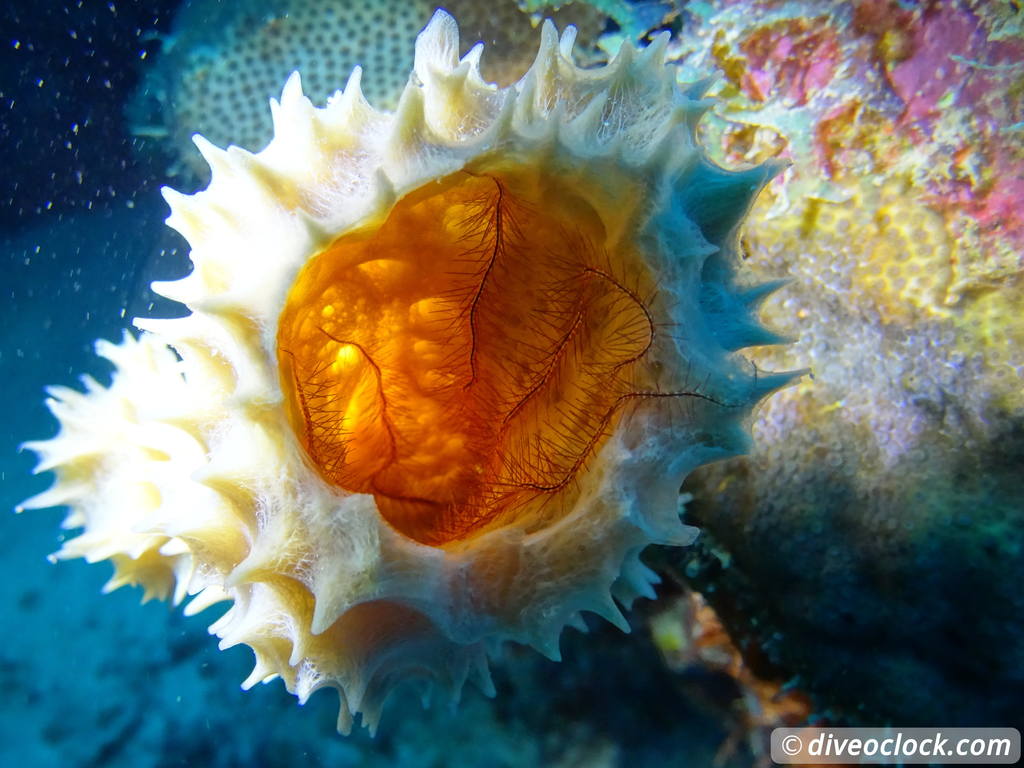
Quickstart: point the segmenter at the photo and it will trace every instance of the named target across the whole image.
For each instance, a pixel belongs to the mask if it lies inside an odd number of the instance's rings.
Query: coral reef
[[[686,485],[696,498],[690,521],[707,529],[692,576],[747,650],[762,645],[817,695],[820,707],[866,721],[919,722],[1011,718],[1020,708],[1021,597],[1007,585],[1021,582],[1022,499],[1013,475],[1019,473],[1024,335],[1021,312],[1024,220],[1019,213],[1024,157],[1018,129],[1024,114],[1024,40],[1014,30],[1011,4],[940,0],[912,4],[873,0],[825,3],[709,2],[688,13],[671,53],[686,78],[721,69],[716,108],[702,126],[706,146],[724,164],[784,157],[793,164],[760,198],[743,234],[745,264],[762,279],[789,277],[790,283],[765,303],[765,317],[795,344],[750,354],[761,365],[809,367],[814,375],[765,404],[754,423],[755,447],[749,458],[699,470]]]
[[[628,629],[618,607],[652,591],[655,575],[638,560],[645,545],[690,543],[695,532],[679,521],[678,485],[695,466],[746,450],[752,407],[793,376],[763,373],[736,352],[775,339],[756,319],[757,306],[775,286],[736,280],[737,227],[776,165],[729,173],[708,161],[693,140],[696,124],[709,106],[697,87],[681,90],[664,61],[666,34],[639,53],[626,44],[606,67],[584,71],[572,62],[573,28],[561,35],[546,21],[535,63],[515,86],[497,87],[480,79],[481,45],[462,57],[453,17],[439,10],[416,41],[414,69],[394,112],[377,111],[362,97],[359,69],[324,109],[314,108],[294,74],[273,110],[274,140],[259,154],[195,140],[213,170],[210,186],[192,197],[168,191],[169,220],[191,243],[192,274],[153,287],[193,311],[187,318],[135,320],[144,335],[96,347],[116,368],[109,388],[87,379],[85,393],[55,387],[49,405],[62,426],[57,438],[30,444],[58,482],[25,507],[69,505],[68,527],[84,527],[57,555],[114,562],[111,586],[138,584],[152,597],[191,598],[189,614],[228,599],[232,605],[213,627],[224,647],[247,643],[257,655],[247,686],[279,677],[303,701],[323,687],[340,693],[339,730],[348,731],[356,714],[372,729],[393,686],[408,680],[457,698],[467,677],[488,691],[486,651],[508,640],[558,658],[561,631],[588,610]]]
[[[785,677],[789,684],[813,695],[816,712],[833,720],[871,725],[944,723],[1020,726],[1024,686],[1020,663],[1024,652],[1023,600],[1018,587],[1024,574],[1024,504],[1018,480],[1024,447],[1019,426],[986,446],[957,452],[948,439],[893,468],[892,473],[865,479],[854,444],[841,446],[842,453],[825,454],[815,475],[794,463],[784,479],[764,460],[750,467],[731,466],[693,479],[696,492],[717,482],[719,493],[699,495],[686,520],[706,528],[696,548],[678,564],[687,579],[707,596],[740,646],[763,677]],[[804,502],[795,507],[792,496],[774,500],[769,495],[785,482],[807,483]]]

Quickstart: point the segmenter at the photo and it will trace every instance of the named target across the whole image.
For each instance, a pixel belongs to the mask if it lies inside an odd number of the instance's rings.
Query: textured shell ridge
[[[340,698],[338,729],[348,733],[357,715],[374,731],[387,695],[405,680],[422,679],[456,702],[467,679],[492,696],[487,657],[505,642],[524,643],[557,660],[561,632],[589,610],[628,632],[627,610],[637,597],[652,598],[658,578],[639,558],[647,544],[689,545],[698,532],[680,521],[679,485],[692,468],[745,450],[751,409],[794,374],[762,374],[736,352],[747,346],[780,342],[756,318],[759,302],[779,285],[740,288],[734,276],[739,226],[759,191],[779,169],[772,165],[730,173],[705,160],[695,141],[695,125],[707,107],[699,84],[682,90],[665,62],[666,32],[639,52],[626,43],[606,67],[583,70],[571,60],[575,31],[543,22],[536,61],[519,82],[503,89],[482,79],[479,44],[460,59],[458,26],[439,9],[416,41],[414,68],[394,112],[378,111],[362,96],[358,67],[323,109],[312,106],[295,72],[272,107],[274,136],[262,152],[219,148],[197,134],[193,140],[213,172],[208,188],[190,196],[164,189],[171,226],[189,240],[193,270],[181,280],[154,283],[153,290],[187,305],[193,314],[172,320],[135,319],[142,333],[96,347],[116,367],[109,387],[86,381],[86,393],[54,387],[48,405],[62,427],[56,438],[25,444],[39,455],[38,471],[56,470],[57,483],[23,507],[69,506],[68,526],[86,530],[65,543],[57,558],[111,559],[116,572],[109,586],[142,585],[145,597],[171,598],[190,615],[228,600],[230,608],[210,627],[224,649],[242,643],[253,649],[256,665],[242,687],[279,678],[302,703],[319,688],[335,688]],[[377,495],[333,485],[289,415],[308,405],[292,396],[281,364],[285,309],[322,254],[376,236],[397,216],[444,195],[461,194],[461,184],[503,195],[537,194],[530,215],[565,190],[567,209],[589,217],[582,248],[601,240],[583,274],[602,289],[602,300],[637,320],[611,334],[644,382],[614,400],[560,500],[520,525],[515,510],[442,544],[417,538],[382,516]],[[640,278],[612,263],[619,250],[644,254]],[[611,364],[578,367],[596,382]]]

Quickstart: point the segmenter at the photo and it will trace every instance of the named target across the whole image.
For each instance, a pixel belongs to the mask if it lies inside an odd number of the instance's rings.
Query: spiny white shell
[[[245,642],[256,652],[256,666],[244,686],[278,677],[303,701],[321,686],[340,691],[339,729],[348,732],[355,712],[373,729],[388,691],[407,676],[426,676],[456,698],[468,677],[490,691],[484,647],[511,639],[557,659],[559,633],[587,609],[629,631],[612,594],[623,604],[651,594],[656,575],[640,563],[639,552],[650,543],[687,545],[696,533],[678,519],[678,488],[693,466],[744,449],[742,422],[755,402],[789,378],[758,376],[732,351],[771,339],[752,316],[760,293],[741,294],[731,285],[736,227],[774,167],[729,174],[707,163],[693,143],[693,127],[707,107],[698,90],[681,92],[664,62],[665,35],[639,53],[627,44],[607,67],[582,71],[571,62],[572,28],[559,39],[551,22],[544,23],[536,62],[519,84],[501,90],[479,77],[479,45],[459,61],[457,26],[440,10],[416,41],[415,67],[395,114],[373,110],[360,93],[358,68],[323,110],[312,107],[294,74],[272,107],[275,139],[258,154],[194,139],[213,171],[209,188],[190,197],[166,190],[171,225],[191,243],[192,274],[155,288],[190,307],[191,317],[169,320],[137,319],[142,338],[96,346],[117,368],[109,389],[86,381],[86,394],[53,388],[49,405],[62,426],[56,439],[29,444],[41,457],[39,470],[56,470],[57,484],[24,506],[69,505],[68,527],[85,527],[58,555],[113,560],[118,570],[110,586],[142,583],[148,596],[193,596],[189,613],[226,598],[233,606],[212,628],[226,647]],[[420,544],[394,531],[379,516],[372,497],[334,489],[309,468],[285,415],[275,356],[278,318],[299,269],[341,233],[379,222],[401,195],[460,169],[488,152],[571,177],[596,194],[614,194],[591,167],[609,164],[645,180],[649,203],[637,222],[608,238],[640,237],[668,293],[687,375],[722,405],[703,402],[691,422],[670,430],[641,412],[617,429],[594,459],[574,509],[556,523],[530,535],[511,527],[493,530],[449,551]]]

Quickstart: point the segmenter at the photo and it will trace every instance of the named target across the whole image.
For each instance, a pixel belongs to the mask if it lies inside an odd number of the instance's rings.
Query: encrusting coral
[[[687,478],[687,521],[702,527],[701,543],[681,554],[678,566],[720,614],[738,646],[772,659],[778,675],[814,695],[816,709],[867,723],[1009,722],[1023,712],[1019,668],[1024,636],[1018,574],[1024,573],[1020,463],[1024,418],[1024,317],[1019,310],[1024,284],[1024,220],[1019,202],[1024,191],[1024,144],[1018,138],[1024,115],[1024,39],[1012,32],[1013,4],[975,0],[844,0],[835,3],[719,0],[687,13],[682,31],[668,48],[685,78],[721,71],[714,108],[699,128],[705,151],[725,164],[782,156],[793,164],[758,199],[743,231],[744,268],[761,280],[789,278],[788,285],[765,303],[762,316],[776,329],[800,338],[791,345],[747,352],[764,367],[809,367],[815,374],[766,403],[751,426],[755,444],[749,455],[698,469]]]
[[[745,450],[750,409],[792,374],[763,375],[735,351],[776,340],[756,319],[757,305],[775,286],[742,286],[734,274],[738,225],[776,166],[729,173],[709,162],[694,144],[694,127],[708,106],[698,85],[682,91],[664,62],[665,35],[640,52],[625,44],[608,67],[582,71],[570,59],[575,33],[544,22],[536,61],[520,82],[505,88],[485,83],[478,71],[482,45],[460,58],[454,18],[439,10],[416,41],[414,71],[394,113],[376,111],[361,96],[358,69],[323,110],[312,107],[294,74],[272,107],[275,139],[259,154],[195,140],[213,170],[210,187],[190,197],[169,191],[170,224],[191,242],[192,273],[154,288],[193,310],[187,318],[135,320],[143,336],[96,347],[116,368],[109,388],[87,379],[85,394],[55,387],[49,404],[62,426],[57,438],[29,444],[58,482],[25,507],[70,506],[67,527],[84,527],[57,555],[114,562],[111,585],[140,584],[148,597],[192,598],[187,613],[230,599],[231,608],[211,627],[226,648],[244,642],[255,651],[256,665],[245,686],[279,677],[303,701],[321,687],[340,691],[339,729],[347,732],[357,712],[372,730],[389,690],[406,679],[432,682],[455,699],[468,677],[489,691],[486,652],[506,640],[527,644],[556,659],[560,632],[590,610],[628,630],[618,606],[652,593],[655,576],[638,558],[648,543],[687,545],[696,533],[679,520],[679,485],[695,466]]]

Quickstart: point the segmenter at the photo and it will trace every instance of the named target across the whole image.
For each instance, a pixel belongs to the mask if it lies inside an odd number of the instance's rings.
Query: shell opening
[[[462,171],[401,198],[379,225],[342,236],[308,262],[290,291],[278,330],[278,358],[291,421],[310,461],[327,481],[348,491],[374,494],[380,513],[395,529],[424,544],[441,545],[466,540],[486,529],[514,521],[529,532],[569,510],[578,491],[578,477],[631,400],[641,396],[638,365],[655,343],[656,326],[650,307],[653,278],[633,245],[610,248],[604,220],[591,204],[550,176],[521,167],[481,172]]]

